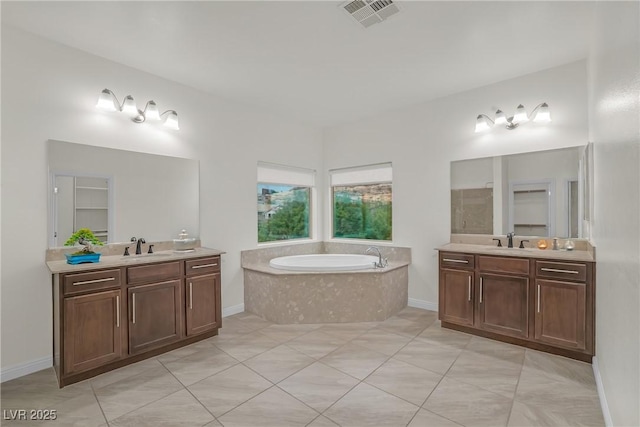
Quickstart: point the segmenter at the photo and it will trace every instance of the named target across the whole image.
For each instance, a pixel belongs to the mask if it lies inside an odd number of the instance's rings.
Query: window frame
[[[316,170],[308,168],[258,161],[256,182],[255,187],[257,192],[258,186],[263,185],[301,187],[309,189],[308,212],[308,237],[304,237],[280,240],[276,240],[261,242],[259,240],[259,232],[258,223],[256,219],[256,244],[259,246],[268,246],[307,243],[317,240],[317,230],[316,226],[317,210],[317,194],[315,182],[316,180]],[[309,181],[305,183],[300,183],[299,179],[304,179],[304,175]],[[261,180],[261,175],[269,178]]]
[[[328,170],[328,188],[326,200],[327,200],[327,209],[325,210],[328,216],[328,241],[347,243],[355,243],[385,245],[394,245],[394,237],[393,178],[393,167],[392,162],[384,162],[373,164],[333,169]],[[391,194],[391,240],[382,240],[361,238],[335,237],[334,206],[334,187],[343,187],[359,185],[373,185],[376,184],[390,184],[392,189]],[[365,172],[362,176],[366,176],[367,171],[375,171],[376,169],[382,171],[381,176],[388,172],[389,179],[371,179],[354,181],[350,183],[341,182],[334,185],[334,176],[338,174],[345,174],[353,172],[358,176],[358,172]]]

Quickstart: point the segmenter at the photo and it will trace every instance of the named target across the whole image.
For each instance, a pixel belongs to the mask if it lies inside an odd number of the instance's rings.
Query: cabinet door
[[[182,323],[181,318],[181,280],[172,280],[164,282],[132,287],[128,289],[129,319],[129,350],[132,355],[149,349],[173,342],[181,338]]]
[[[120,289],[65,298],[64,303],[64,369],[66,374],[88,370],[120,358],[122,354],[122,330],[120,318],[121,291]]]
[[[220,302],[220,274],[213,274],[209,275],[186,278],[186,330],[187,336],[193,335],[212,330],[219,327],[221,323]]]
[[[440,274],[439,299],[439,317],[441,321],[464,325],[472,327],[474,318],[473,295],[473,272],[469,271],[441,269]]]
[[[572,349],[586,350],[586,283],[558,281],[538,279],[536,285],[535,339],[541,342]]]
[[[528,308],[529,278],[522,277],[481,273],[479,277],[478,296],[478,325],[480,329],[516,337],[525,338],[529,337],[528,326]]]

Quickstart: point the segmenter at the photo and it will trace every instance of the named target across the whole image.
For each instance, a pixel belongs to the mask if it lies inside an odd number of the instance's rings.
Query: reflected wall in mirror
[[[451,234],[486,234],[503,235],[512,231],[518,236],[561,237],[584,238],[582,219],[583,215],[583,186],[585,181],[582,176],[584,169],[580,166],[585,146],[451,162]]]
[[[82,227],[90,228],[102,240],[109,243],[130,241],[131,237],[142,237],[149,241],[168,241],[177,236],[181,229],[185,229],[194,237],[199,235],[199,161],[193,160],[50,140],[48,144],[49,190],[49,248],[62,246],[71,233]]]

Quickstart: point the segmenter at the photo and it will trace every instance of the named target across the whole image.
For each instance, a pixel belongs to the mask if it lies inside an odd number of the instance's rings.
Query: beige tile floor
[[[384,322],[314,325],[275,325],[247,312],[224,318],[220,335],[187,347],[110,372],[78,384],[58,389],[52,368],[1,384],[1,409],[56,409],[58,419],[39,424],[49,426],[243,426],[313,426],[604,426],[591,365],[441,328],[436,313],[413,308],[406,309]],[[3,425],[39,425],[31,421],[4,421]]]

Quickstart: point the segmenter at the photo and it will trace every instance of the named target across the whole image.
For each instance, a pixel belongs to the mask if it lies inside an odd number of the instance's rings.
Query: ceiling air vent
[[[399,12],[399,9],[395,3],[391,0],[353,0],[342,5],[345,11],[357,21],[366,28],[374,24],[384,21],[389,17]]]

